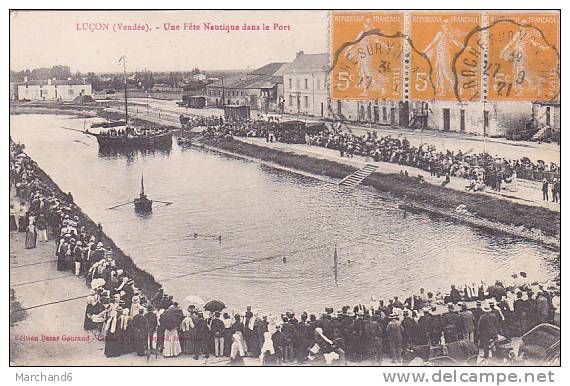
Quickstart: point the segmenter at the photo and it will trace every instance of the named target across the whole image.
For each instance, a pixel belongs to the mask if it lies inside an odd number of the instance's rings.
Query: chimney
[[[300,50],[301,51],[298,51],[296,55],[296,59],[303,55],[304,55],[304,51]]]

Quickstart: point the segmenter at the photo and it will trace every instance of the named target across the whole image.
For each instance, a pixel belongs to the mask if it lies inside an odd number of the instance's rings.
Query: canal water
[[[142,268],[153,274],[166,290],[182,302],[189,295],[222,300],[231,308],[242,309],[247,305],[266,311],[278,312],[290,309],[320,311],[323,307],[368,302],[372,296],[386,299],[395,295],[403,297],[424,287],[429,291],[447,291],[450,285],[509,278],[515,272],[526,271],[532,281],[554,278],[556,271],[556,253],[536,244],[490,233],[443,219],[433,219],[426,215],[405,213],[397,208],[398,201],[361,188],[348,193],[329,183],[210,151],[179,148],[175,142],[171,151],[127,154],[101,155],[94,138],[61,127],[83,129],[86,120],[62,115],[11,115],[11,135],[14,140],[25,144],[27,153],[46,171],[63,190],[72,192],[75,200],[93,220],[101,222],[106,233]],[[141,176],[144,172],[145,191],[151,199],[174,202],[169,207],[155,202],[152,215],[142,217],[135,214],[131,205],[111,210],[105,209],[131,200],[139,193]],[[334,268],[335,243],[339,264]]]

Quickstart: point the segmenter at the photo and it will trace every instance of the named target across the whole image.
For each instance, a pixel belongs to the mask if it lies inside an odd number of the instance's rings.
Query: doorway
[[[444,131],[449,131],[450,129],[450,109],[446,108],[444,108],[443,111],[443,127]]]

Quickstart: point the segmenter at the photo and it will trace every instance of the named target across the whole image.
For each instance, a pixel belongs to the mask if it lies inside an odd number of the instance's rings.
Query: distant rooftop
[[[17,82],[18,85],[41,85],[41,86],[50,84],[53,85],[84,85],[88,84],[80,80],[65,80],[55,79],[53,80],[30,80],[26,82],[25,81]]]
[[[282,67],[285,63],[279,62],[274,62],[265,65],[251,72],[249,72],[249,75],[272,75]]]
[[[310,54],[306,54],[301,51],[297,55],[294,61],[285,65],[278,71],[274,74],[277,75],[303,73],[322,72],[327,71],[329,64],[329,57],[327,53]]]
[[[223,88],[236,88],[240,89],[253,88],[271,88],[277,83],[282,83],[282,76],[277,76],[275,75],[286,63],[273,62],[263,66],[246,74],[231,76],[223,79]],[[211,84],[212,87],[222,87],[222,79]]]

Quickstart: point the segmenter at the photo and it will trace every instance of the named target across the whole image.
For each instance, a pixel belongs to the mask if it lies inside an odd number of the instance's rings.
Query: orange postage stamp
[[[489,100],[508,101],[558,101],[560,82],[560,55],[559,51],[560,31],[560,16],[558,12],[551,13],[525,13],[489,14],[488,27],[489,61],[487,67]]]
[[[481,56],[479,55],[456,63],[456,58],[465,50],[470,51],[476,49],[476,41],[468,42],[469,47],[465,44],[469,33],[480,25],[481,18],[480,13],[467,11],[462,13],[452,12],[415,12],[411,14],[410,23],[410,52],[411,56],[410,77],[410,95],[413,100],[454,100],[456,90],[460,99],[475,101],[480,99]]]
[[[331,69],[330,82],[332,99],[402,100],[403,32],[403,14],[394,12],[332,12],[331,17],[332,22],[331,61]]]

